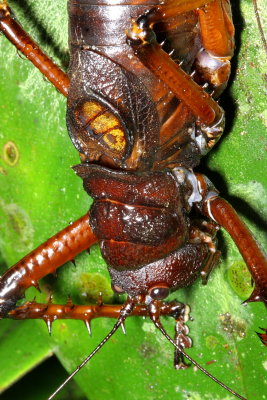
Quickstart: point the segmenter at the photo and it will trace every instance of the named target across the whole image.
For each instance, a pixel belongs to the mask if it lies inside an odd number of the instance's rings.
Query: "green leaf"
[[[65,100],[27,60],[18,56],[17,51],[1,35],[0,40],[0,109],[1,115],[0,136],[0,247],[4,263],[9,266],[46,239],[87,211],[92,202],[83,190],[81,181],[69,167],[79,162],[78,154],[70,142],[65,125]],[[264,229],[266,222],[266,176],[263,172],[267,114],[264,101],[264,66],[265,56],[258,30],[251,0],[244,0],[233,5],[237,31],[237,54],[231,87],[222,101],[226,110],[227,128],[223,139],[203,162],[202,167],[225,198],[229,200],[248,224],[260,242],[264,244]],[[188,324],[194,345],[188,353],[218,378],[249,399],[264,399],[266,392],[266,352],[255,333],[259,326],[266,327],[265,315],[266,311],[262,304],[241,305],[251,287],[249,278],[243,282],[243,263],[240,255],[228,235],[224,233],[219,236],[219,246],[223,253],[222,263],[213,273],[207,286],[202,286],[198,280],[192,287],[175,293],[172,297],[190,304],[192,320]],[[175,371],[172,365],[173,349],[154,328],[150,321],[131,317],[126,323],[127,336],[118,332],[76,377],[76,381],[88,399],[124,399],[126,395],[135,400],[150,399],[200,399],[225,400],[233,397],[192,367],[184,371]],[[93,335],[89,337],[83,323],[78,321],[58,321],[54,323],[52,338],[48,336],[44,323],[35,321],[26,325],[22,322],[1,321],[0,325],[9,343],[1,335],[0,352],[2,370],[0,387],[6,387],[53,351],[70,373],[102,339],[111,328],[114,320],[99,319],[92,322]],[[114,301],[107,270],[97,247],[93,247],[90,254],[84,253],[77,257],[76,267],[70,263],[59,269],[58,278],[50,277],[43,282],[41,300],[47,299],[51,289],[55,292],[55,301],[65,302],[69,293],[76,302],[95,302],[99,291],[103,291],[105,303]],[[9,2],[25,28],[58,63],[65,66],[67,50],[67,16],[66,3],[61,0],[40,0],[14,1]],[[167,318],[162,321],[172,336],[175,322]],[[26,295],[31,299],[38,293],[32,288]],[[267,6],[260,0],[261,15]],[[45,398],[37,390],[35,399]],[[71,399],[81,398],[71,393]]]
[[[26,373],[46,358],[51,356],[52,353],[48,344],[48,340],[42,331],[38,331],[35,321],[31,320],[25,321],[21,324],[20,321],[2,320],[0,327],[0,352],[1,356],[0,361],[0,380],[1,384],[0,391],[2,391],[19,379]],[[34,340],[29,341],[29,339],[34,331]]]

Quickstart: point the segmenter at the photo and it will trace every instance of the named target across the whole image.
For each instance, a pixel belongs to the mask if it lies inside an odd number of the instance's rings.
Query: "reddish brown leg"
[[[231,17],[230,5],[228,0],[216,0],[198,9],[198,14],[199,14],[202,42],[205,49],[208,53],[220,58],[229,59],[232,57],[234,49],[234,26]]]
[[[214,97],[219,97],[226,86],[230,75],[231,68],[230,59],[232,58],[234,49],[234,27],[231,14],[231,10],[229,0],[216,0],[211,3],[207,4],[202,8],[198,8],[200,30],[203,48],[198,54],[194,65],[196,72],[195,79],[201,84],[208,84],[210,91],[211,89]]]
[[[7,6],[7,2],[5,2],[0,4],[0,29],[7,38],[20,51],[24,54],[57,89],[66,97],[68,93],[69,83],[69,79],[66,73],[63,72],[38,46],[31,38],[13,18],[11,9]]]
[[[256,239],[255,239],[250,231],[239,217],[235,211],[227,201],[219,197],[215,189],[211,185],[209,181],[201,174],[196,174],[200,191],[203,201],[196,206],[202,214],[210,218],[228,231],[239,250],[250,272],[255,283],[255,289],[247,301],[247,302],[258,301],[264,301],[267,305],[267,258]]]
[[[260,329],[265,333],[262,333],[256,332],[262,342],[266,347],[267,345],[267,329],[261,328]]]
[[[118,318],[123,305],[104,305],[101,301],[95,305],[74,305],[70,299],[69,299],[66,305],[53,304],[51,300],[46,304],[41,304],[34,302],[36,301],[27,302],[21,306],[9,312],[8,317],[10,318],[19,320],[24,319],[43,319],[47,325],[50,333],[51,333],[51,327],[53,322],[58,319],[74,319],[84,321],[84,322],[90,334],[91,332],[90,324],[92,319],[103,317],[110,318]],[[188,308],[181,303],[174,301],[170,302],[160,302],[160,315],[167,316],[171,316],[178,321],[182,315],[183,322],[186,322],[186,318],[188,313]],[[137,304],[134,308],[130,316],[149,316],[149,310],[147,305],[143,304]]]
[[[148,39],[149,34],[151,37],[151,30],[145,27],[142,33],[143,43],[139,39],[133,40],[133,34],[130,43],[135,50],[138,57],[143,63],[148,68],[160,79],[167,84],[173,93],[188,106],[196,117],[199,118],[200,122],[208,126],[221,119],[223,112],[216,102],[205,92],[203,88],[193,81],[193,79],[178,66],[171,58],[168,54],[163,51],[161,47],[156,41],[155,37]]]
[[[0,279],[0,318],[4,316],[9,311],[14,307],[18,299],[22,297],[26,289],[32,286],[39,288],[37,281],[48,274],[54,272],[58,267],[71,260],[78,254],[93,245],[97,240],[90,227],[88,214],[82,217],[49,239],[44,243],[27,255],[7,271]]]
[[[164,5],[153,8],[150,12],[145,15],[140,17],[137,21],[133,23],[132,28],[128,35],[129,44],[134,48],[136,54],[145,65],[158,77],[167,84],[173,93],[188,106],[196,117],[205,125],[210,126],[221,119],[223,112],[216,102],[207,94],[203,88],[194,82],[192,78],[181,69],[161,47],[157,42],[156,37],[152,29],[153,25],[161,18],[167,18],[180,12],[189,11],[192,6],[191,2],[181,2],[182,4],[176,6]],[[203,6],[203,2],[197,6]]]
[[[253,292],[247,301],[262,301],[267,303],[267,260],[265,255],[259,244],[247,227],[241,220],[235,211],[227,201],[219,197],[214,197],[207,200],[204,207],[205,214],[211,217],[224,228],[228,231],[238,248],[248,267],[256,286]]]
[[[159,5],[153,8],[153,23],[160,22],[165,19],[175,16],[175,15],[198,9],[199,8],[204,6],[207,4],[214,2],[214,0],[189,0],[191,1],[185,0],[168,0],[167,4],[164,1]]]
[[[168,119],[162,126],[161,128],[160,141],[160,145],[163,152],[175,139],[175,141],[180,140],[174,136],[180,130],[188,123],[194,121],[194,117],[187,106],[182,102],[181,102],[173,113]],[[183,143],[180,144],[183,145]]]
[[[166,20],[176,14],[191,10],[194,2],[178,1],[179,2],[171,1],[168,5],[164,4],[153,8],[146,14],[134,21],[131,29],[128,33],[128,42],[134,50],[136,55],[148,69],[168,86],[172,92],[189,110],[197,120],[195,136],[195,141],[202,155],[206,154],[214,145],[220,137],[224,128],[224,113],[215,100],[206,92],[204,88],[195,82],[192,76],[188,75],[161,47],[156,38],[153,28],[154,24],[160,20]],[[178,130],[173,129],[173,120],[167,121],[167,125],[161,129],[161,142],[164,144],[166,132],[168,137],[173,136],[169,141],[165,142],[164,147],[160,151],[160,159],[168,160],[168,165],[179,156],[180,149],[174,154],[170,158],[164,154],[169,147],[173,146],[172,143]],[[197,7],[201,7],[211,2],[200,2],[199,0]],[[227,83],[228,75],[223,76],[223,82]],[[200,59],[200,76],[203,75],[201,61]],[[182,136],[181,140],[188,140],[188,134],[184,139]],[[175,141],[175,146],[179,145]],[[215,0],[216,3],[221,0]],[[179,108],[176,113],[179,114]]]

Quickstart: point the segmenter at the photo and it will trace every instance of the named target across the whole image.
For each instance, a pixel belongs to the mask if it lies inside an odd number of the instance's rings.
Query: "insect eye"
[[[150,291],[148,291],[151,298],[155,300],[160,300],[164,299],[168,296],[170,292],[170,288],[167,286],[163,284],[159,286],[159,285],[153,287],[148,290]]]
[[[126,141],[125,129],[120,119],[113,110],[101,103],[95,100],[89,100],[78,105],[75,111],[75,116],[78,123],[87,130],[91,138],[95,139],[103,146],[109,150],[116,153],[121,154],[125,153]]]
[[[113,291],[118,294],[124,294],[125,292],[122,288],[116,285],[111,284],[113,285],[111,285]]]

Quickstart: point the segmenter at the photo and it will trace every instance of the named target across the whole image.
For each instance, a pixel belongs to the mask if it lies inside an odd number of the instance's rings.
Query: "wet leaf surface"
[[[0,36],[0,110],[1,114],[0,139],[0,246],[3,265],[11,265],[33,248],[88,210],[90,201],[82,188],[82,182],[69,168],[80,161],[69,139],[65,126],[65,99],[51,87],[29,63],[18,55],[16,50]],[[264,230],[266,226],[266,175],[264,168],[266,145],[266,107],[264,101],[264,69],[265,55],[256,24],[251,0],[234,3],[234,13],[237,30],[237,54],[234,64],[233,80],[227,93],[222,100],[227,116],[227,127],[225,135],[219,144],[205,160],[199,169],[204,170],[224,197],[228,199],[246,221],[260,242],[264,244]],[[192,320],[188,323],[194,346],[187,352],[217,377],[250,400],[266,398],[266,351],[255,333],[260,325],[266,328],[266,310],[262,304],[241,305],[243,299],[242,284],[229,282],[228,270],[238,262],[242,271],[241,257],[229,237],[224,232],[219,235],[219,245],[222,252],[222,262],[204,288],[198,281],[191,287],[171,296],[190,304]],[[123,399],[127,396],[134,400],[163,399],[219,400],[233,397],[192,367],[184,371],[175,371],[172,365],[173,351],[148,320],[130,318],[126,323],[127,336],[118,332],[93,360],[76,376],[76,381],[88,399]],[[44,322],[22,322],[1,321],[0,361],[1,365],[1,387],[5,387],[30,370],[53,351],[70,373],[100,341],[111,328],[114,321],[101,319],[92,322],[93,336],[89,337],[83,323],[78,321],[58,321],[54,323],[52,337],[48,338]],[[105,302],[113,302],[107,270],[96,246],[89,254],[81,254],[76,260],[76,268],[71,262],[60,269],[57,278],[51,276],[43,282],[41,299],[47,300],[51,289],[55,293],[54,301],[65,302],[69,293],[77,303],[95,302],[99,290],[105,293]],[[40,0],[18,1],[12,0],[10,4],[25,27],[58,63],[66,65],[67,43],[67,25],[66,4],[60,0]],[[34,388],[34,398],[40,400],[46,398],[41,389]],[[172,336],[174,322],[164,318],[164,324]],[[65,396],[77,400],[80,395],[66,388]],[[31,299],[38,293],[32,288],[26,295]],[[262,14],[266,6],[262,0],[260,3]],[[27,383],[29,394],[33,388]],[[47,383],[51,384],[48,371]]]

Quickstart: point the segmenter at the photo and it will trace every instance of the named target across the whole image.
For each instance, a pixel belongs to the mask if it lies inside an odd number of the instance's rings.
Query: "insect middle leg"
[[[267,304],[267,258],[260,245],[229,203],[219,196],[209,180],[203,174],[196,174],[201,195],[202,201],[195,206],[202,215],[206,216],[217,223],[222,227],[225,228],[232,238],[239,250],[248,268],[255,283],[255,287],[249,298],[245,302],[261,301]]]
[[[37,44],[23,29],[15,20],[12,14],[13,14],[6,1],[4,3],[0,3],[0,29],[9,41],[35,65],[40,71],[56,88],[60,92],[66,97],[68,93],[69,83],[69,79],[66,73],[61,70],[40,48]]]

